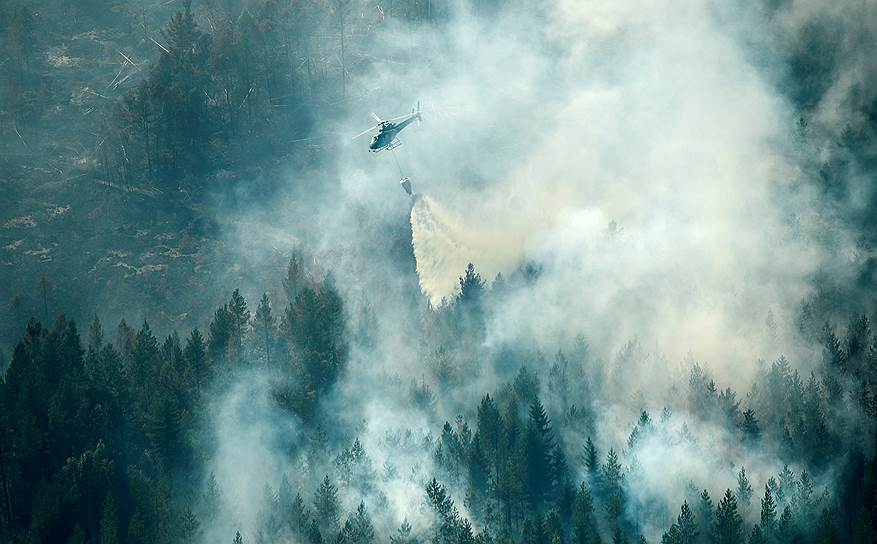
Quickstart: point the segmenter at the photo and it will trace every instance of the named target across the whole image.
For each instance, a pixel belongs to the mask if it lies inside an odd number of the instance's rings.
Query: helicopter
[[[422,119],[419,100],[416,107],[412,109],[411,113],[390,119],[382,119],[372,111],[371,115],[378,123],[353,137],[354,140],[376,129],[378,130],[373,136],[369,145],[369,152],[379,152],[383,150],[391,150],[401,145],[401,141],[397,137],[398,133],[416,119],[419,124]]]

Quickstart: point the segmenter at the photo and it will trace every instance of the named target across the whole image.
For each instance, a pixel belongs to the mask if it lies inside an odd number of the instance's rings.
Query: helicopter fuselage
[[[412,114],[409,118],[397,123],[386,121],[382,122],[377,132],[372,138],[369,147],[369,152],[378,152],[384,149],[388,149],[395,147],[394,143],[398,134],[402,130],[417,118],[417,115]]]

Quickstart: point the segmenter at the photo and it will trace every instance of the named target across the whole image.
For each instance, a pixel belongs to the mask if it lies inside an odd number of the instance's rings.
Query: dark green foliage
[[[332,483],[327,475],[315,493],[314,500],[314,516],[321,534],[335,534],[338,524],[340,516],[340,507],[337,496],[337,487]]]
[[[686,500],[682,505],[680,513],[675,523],[672,524],[668,531],[664,533],[661,540],[662,544],[694,544],[698,542],[699,533],[697,523],[693,514]]]
[[[372,544],[375,540],[375,531],[370,517],[366,510],[363,502],[360,503],[355,512],[345,523],[338,538],[338,543],[351,544]]]
[[[849,440],[829,404],[823,383],[815,372],[805,384],[783,358],[768,367],[759,381],[782,393],[782,403],[766,400],[761,386],[746,397],[763,415],[756,421],[754,408],[739,412],[736,392],[719,389],[704,371],[692,370],[689,401],[703,404],[705,412],[686,415],[722,428],[750,445],[780,444],[801,474],[787,468],[765,482],[751,482],[743,467],[737,475],[736,494],[728,490],[715,508],[705,489],[695,502],[684,501],[675,519],[642,487],[647,475],[638,458],[651,445],[698,447],[692,433],[665,409],[656,421],[645,408],[633,419],[626,450],[608,446],[602,462],[587,419],[574,416],[572,409],[557,413],[564,390],[557,378],[580,379],[561,353],[550,368],[536,351],[533,370],[516,362],[503,385],[443,424],[440,434],[416,437],[409,431],[389,431],[382,444],[386,450],[367,452],[359,436],[373,443],[365,424],[349,424],[334,415],[335,403],[319,403],[344,376],[348,347],[343,301],[330,276],[321,282],[310,275],[291,290],[296,295],[277,330],[268,297],[262,296],[253,320],[238,289],[215,313],[207,342],[195,328],[184,341],[174,331],[158,340],[147,321],[135,332],[122,322],[115,343],[104,338],[100,321],[93,319],[86,350],[74,324],[62,318],[50,330],[32,320],[14,353],[2,387],[1,479],[12,497],[0,503],[0,521],[15,520],[21,540],[118,543],[187,542],[207,538],[225,519],[237,499],[233,489],[220,489],[214,475],[200,473],[206,446],[196,432],[207,401],[258,361],[259,370],[283,374],[271,399],[303,416],[301,440],[288,447],[308,466],[299,476],[266,484],[252,531],[253,542],[295,541],[370,544],[388,539],[398,544],[429,541],[442,543],[541,542],[580,544],[641,541],[643,532],[665,544],[873,542],[873,470],[866,460],[849,461],[860,478],[838,497],[823,491],[824,463],[833,457],[829,447],[815,448],[811,441]],[[405,521],[392,536],[383,534],[385,517],[371,517],[391,506],[382,485],[404,477],[398,459],[434,453],[438,478],[431,478],[425,488],[426,524],[415,529]],[[447,403],[433,394],[424,376],[415,392],[422,415],[435,422]],[[754,485],[765,485],[758,513],[747,507]],[[841,349],[865,358],[857,339],[846,339]],[[391,381],[402,389],[418,380],[408,375]],[[460,362],[462,349],[450,343],[446,355]],[[372,466],[372,458],[389,454],[382,468]],[[669,527],[653,528],[658,515],[667,519]],[[570,463],[564,453],[582,447]],[[540,398],[541,382],[550,394]]]
[[[593,500],[590,492],[583,482],[576,493],[571,517],[573,526],[572,535],[572,541],[576,544],[590,544],[598,541],[598,535],[596,527],[596,521],[594,517],[594,509]]]
[[[737,488],[736,497],[740,505],[744,508],[748,508],[753,494],[753,490],[746,474],[745,467],[741,467],[737,480]]]
[[[740,425],[740,428],[746,441],[752,443],[757,442],[760,437],[760,431],[756,417],[754,412],[751,408],[747,408],[743,413],[743,419]]]
[[[832,514],[827,509],[822,512],[820,516],[816,532],[815,540],[816,544],[838,544],[840,540],[837,530],[835,526]]]
[[[348,354],[347,330],[343,302],[331,278],[327,278],[322,284],[313,286],[309,285],[302,287],[286,313],[286,322],[288,326],[288,339],[293,352],[293,359],[302,374],[301,391],[294,400],[294,407],[304,416],[309,416],[314,408],[314,403],[319,395],[335,383],[339,375],[346,366]]]
[[[596,478],[600,468],[598,451],[590,436],[587,439],[584,449],[583,456],[583,462],[592,478]]]
[[[728,489],[717,507],[715,515],[716,522],[715,529],[715,541],[719,544],[739,544],[743,542],[743,522],[738,510],[737,499],[730,489]]]
[[[697,523],[693,514],[686,500],[682,506],[676,524],[679,530],[680,544],[694,544],[697,540],[699,533]]]
[[[100,519],[98,544],[116,544],[120,542],[119,535],[119,523],[117,507],[115,501],[111,492],[108,492],[103,504],[103,508]]]
[[[267,366],[271,364],[271,355],[275,321],[272,312],[269,299],[266,292],[261,298],[256,312],[254,316],[255,324],[264,340],[264,352]]]
[[[556,478],[555,468],[552,457],[555,446],[551,425],[544,408],[537,398],[534,398],[529,407],[527,428],[525,432],[525,444],[524,453],[526,461],[526,486],[528,499],[535,510],[539,510],[542,502],[552,490],[551,486]]]
[[[771,535],[776,527],[776,503],[773,497],[770,485],[766,484],[763,498],[761,500],[760,525],[763,532],[767,535]]]
[[[747,540],[748,544],[767,544],[767,540],[762,529],[760,525],[755,524],[752,529]]]

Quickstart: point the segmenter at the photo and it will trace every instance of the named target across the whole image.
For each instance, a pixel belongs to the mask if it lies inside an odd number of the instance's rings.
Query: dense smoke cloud
[[[531,258],[546,268],[532,291],[515,293],[495,311],[491,335],[499,342],[524,333],[567,335],[583,332],[601,345],[615,348],[638,332],[677,361],[689,350],[714,365],[751,366],[757,357],[777,355],[764,341],[764,323],[769,310],[785,324],[793,319],[796,305],[807,295],[813,275],[830,257],[815,240],[815,199],[801,182],[812,166],[802,150],[793,107],[773,84],[779,59],[746,44],[765,42],[757,33],[769,31],[754,10],[725,8],[700,1],[674,7],[660,3],[637,7],[601,2],[548,4],[543,15],[517,5],[492,25],[457,24],[440,51],[428,50],[422,55],[428,68],[381,74],[388,80],[401,80],[429,95],[439,114],[445,105],[451,113],[429,122],[399,153],[411,167],[416,190],[426,197],[414,208],[414,240],[423,289],[436,301],[451,296],[463,262],[473,261],[489,280],[499,271],[507,275],[521,262]]]
[[[584,333],[606,375],[626,371],[626,391],[608,385],[599,402],[595,436],[604,444],[622,446],[638,409],[678,403],[669,385],[684,380],[694,357],[723,384],[746,389],[763,359],[772,360],[784,353],[805,367],[815,361],[813,348],[799,337],[795,322],[800,302],[812,293],[814,277],[839,255],[849,256],[853,236],[825,215],[808,180],[819,166],[813,150],[824,143],[802,129],[792,97],[781,91],[783,43],[793,40],[801,18],[814,17],[798,4],[780,11],[778,30],[758,7],[701,1],[632,3],[560,0],[543,4],[514,3],[490,18],[469,17],[471,6],[459,5],[446,26],[414,29],[394,22],[370,46],[369,55],[380,60],[366,77],[352,82],[363,108],[339,124],[337,176],[314,175],[316,182],[333,184],[331,189],[281,198],[270,220],[291,231],[341,281],[352,316],[361,311],[365,300],[375,311],[376,345],[354,350],[349,374],[326,405],[338,413],[347,437],[359,435],[377,468],[390,461],[384,437],[402,429],[435,430],[433,418],[410,408],[404,376],[420,379],[430,371],[415,341],[416,317],[397,297],[408,285],[394,255],[382,250],[409,208],[416,265],[422,292],[436,307],[455,296],[458,278],[469,261],[490,281],[531,261],[540,271],[535,281],[508,290],[488,310],[486,350],[520,342],[551,352]],[[783,467],[769,451],[752,452],[720,428],[696,428],[701,445],[678,443],[669,449],[656,440],[640,448],[638,461],[651,477],[643,483],[643,492],[675,506],[694,479],[717,497],[745,464],[758,486]],[[416,454],[392,460],[403,477],[383,479],[378,494],[363,494],[387,509],[379,523],[388,528],[424,513],[416,507],[431,466]],[[346,141],[369,122],[368,109],[386,118],[404,112],[420,98],[426,123],[400,134],[405,145],[391,154],[368,155],[364,141]],[[448,418],[471,408],[483,392],[496,390],[508,376],[485,367],[474,382],[441,396],[437,412]],[[841,122],[832,106],[848,99],[855,67],[843,71],[816,117],[824,128]],[[268,247],[284,236],[262,236],[245,215],[232,243],[246,243],[248,249]],[[639,348],[635,366],[627,370],[613,367],[616,351],[635,337]],[[409,205],[398,184],[399,175],[411,176],[417,194]],[[263,473],[235,464],[248,490]],[[219,448],[216,465],[228,465],[235,452]],[[680,434],[689,414],[677,413],[671,427]],[[642,530],[653,536],[663,530],[661,518]],[[571,444],[582,444],[585,435],[564,437]],[[234,491],[240,486],[227,477],[221,483]]]

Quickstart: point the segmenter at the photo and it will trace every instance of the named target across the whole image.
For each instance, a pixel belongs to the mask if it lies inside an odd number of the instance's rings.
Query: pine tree
[[[773,533],[776,521],[776,502],[775,502],[769,485],[765,485],[765,492],[761,502],[760,526],[765,536],[768,537]]]
[[[718,504],[716,512],[716,523],[715,536],[717,544],[740,544],[743,542],[742,525],[742,519],[738,513],[737,500],[731,490],[727,489],[723,498]]]
[[[302,287],[294,302],[287,311],[288,334],[291,344],[304,372],[305,390],[315,392],[309,399],[303,399],[302,415],[309,416],[316,395],[325,390],[334,383],[346,365],[349,350],[346,319],[343,302],[339,293],[335,288],[331,276],[328,276],[318,290],[309,286]]]
[[[621,466],[616,453],[614,449],[610,449],[605,462],[602,467],[601,478],[601,491],[607,522],[611,528],[616,526],[625,507],[622,483],[622,475]]]
[[[340,507],[337,495],[337,488],[330,480],[327,474],[315,494],[314,501],[315,517],[319,526],[319,530],[321,534],[334,534],[337,530],[340,512]]]
[[[432,478],[427,484],[426,491],[428,503],[440,519],[448,519],[452,516],[454,508],[454,503],[441,484],[439,484],[436,478]]]
[[[436,522],[431,532],[434,541],[441,542],[452,542],[460,537],[459,517],[453,501],[442,485],[434,478],[426,485],[427,504],[435,515]]]
[[[271,341],[275,320],[272,315],[269,298],[266,292],[261,298],[254,317],[258,329],[263,337],[266,362],[270,367],[271,361]]]
[[[583,462],[593,482],[599,472],[600,466],[598,454],[598,451],[590,436],[588,436],[587,439],[582,457]]]
[[[111,492],[108,492],[104,500],[102,513],[100,518],[99,533],[99,544],[119,544],[118,529],[119,522],[118,513],[115,500]]]
[[[695,518],[687,502],[688,501],[684,501],[677,519],[676,523],[679,533],[679,544],[696,544],[699,534]]]
[[[543,522],[543,532],[545,541],[550,543],[557,542],[562,543],[564,539],[564,530],[560,515],[555,509],[551,509],[547,514]]]
[[[832,402],[837,401],[843,393],[843,387],[840,381],[842,374],[845,373],[847,365],[846,360],[846,354],[839,340],[827,322],[823,328],[821,341],[823,348],[823,360],[822,360],[824,379],[828,396]]]
[[[501,443],[503,432],[503,426],[502,419],[494,401],[487,393],[482,399],[479,405],[477,413],[477,430],[478,434],[481,438],[481,444],[495,471],[499,462],[501,451]]]
[[[209,325],[208,342],[208,352],[211,360],[214,365],[218,362],[226,360],[233,343],[234,335],[234,319],[227,304],[217,308]]]
[[[202,335],[196,327],[190,334],[186,342],[183,354],[186,364],[190,366],[195,379],[195,385],[199,390],[209,379],[207,364],[207,360],[205,343]]]
[[[289,522],[294,534],[304,537],[308,534],[309,527],[311,521],[309,512],[300,493],[296,493],[295,497],[293,498],[288,512]]]
[[[307,539],[309,544],[322,544],[323,540],[321,532],[318,523],[316,519],[312,519],[308,529],[307,535]]]
[[[747,508],[750,504],[753,491],[746,474],[745,467],[742,467],[738,475],[737,496],[739,503],[742,507]]]
[[[397,530],[396,534],[390,537],[390,544],[416,544],[416,540],[411,537],[412,528],[406,517]]]
[[[179,459],[183,458],[183,426],[179,407],[175,398],[170,392],[164,391],[156,402],[147,419],[147,433],[150,443],[151,449],[166,467],[171,467]]]
[[[678,526],[674,523],[667,531],[662,534],[661,544],[681,544],[681,537]]]
[[[468,474],[469,490],[467,494],[469,509],[475,512],[479,512],[481,508],[484,495],[487,491],[490,473],[489,464],[482,446],[481,445],[480,431],[477,431],[468,450],[467,470]]]
[[[158,113],[154,132],[158,155],[164,157],[164,162],[159,165],[164,173],[168,174],[181,170],[187,172],[199,172],[209,165],[209,156],[202,145],[208,126],[205,113],[207,97],[203,91],[208,84],[209,76],[207,72],[207,39],[198,28],[191,10],[191,0],[184,0],[184,12],[175,12],[166,29],[162,30],[162,37],[166,44],[165,50],[149,77],[150,98],[156,105],[155,109]]]
[[[283,285],[289,304],[292,305],[301,291],[310,281],[308,273],[305,266],[304,257],[300,250],[294,250],[291,255],[287,269],[287,276],[283,280]]]
[[[238,358],[241,356],[242,344],[242,339],[246,333],[250,318],[250,312],[246,301],[240,293],[239,289],[235,289],[232,294],[228,306],[228,310],[232,320],[232,335]]]
[[[556,476],[553,469],[551,456],[554,448],[554,440],[549,419],[544,408],[536,397],[530,404],[528,425],[525,438],[526,479],[528,496],[531,504],[537,510],[550,491],[552,483]]]
[[[741,423],[740,428],[746,441],[752,443],[757,442],[760,437],[760,429],[754,412],[751,408],[747,408],[743,413],[743,419]]]
[[[485,291],[485,283],[481,276],[476,272],[473,264],[469,262],[463,276],[459,278],[460,292],[457,301],[464,304],[475,304],[479,303]]]
[[[271,541],[275,540],[280,527],[281,520],[278,517],[277,498],[270,486],[266,483],[263,488],[261,503],[259,507],[257,518],[256,528],[259,541],[263,539]]]
[[[221,502],[221,493],[214,473],[211,473],[208,478],[202,498],[203,512],[204,519],[209,523],[215,520],[220,512]]]
[[[583,482],[576,492],[572,512],[571,518],[573,526],[573,542],[577,544],[589,544],[595,541],[597,535],[594,514],[593,500],[590,491]]]
[[[748,539],[748,544],[767,544],[767,540],[762,529],[760,525],[756,524],[753,527]]]
[[[89,349],[90,349],[96,352],[102,349],[104,340],[103,327],[96,313],[93,317],[90,327],[89,336]]]
[[[525,366],[521,366],[516,374],[513,386],[515,394],[518,400],[529,404],[539,393],[540,387],[539,378]]]
[[[821,514],[817,528],[815,542],[818,544],[838,544],[840,540],[833,518],[829,510],[825,509]]]
[[[350,535],[350,542],[357,544],[372,544],[375,539],[375,533],[373,524],[370,517],[365,508],[364,502],[360,502],[354,515],[350,521],[351,530]]]
[[[795,531],[793,525],[791,506],[786,505],[783,510],[778,523],[776,532],[777,536],[777,541],[781,544],[791,544],[795,539]]]
[[[196,540],[200,527],[200,523],[195,515],[189,507],[186,507],[180,516],[179,527],[179,533],[180,537],[183,542],[191,542]]]

